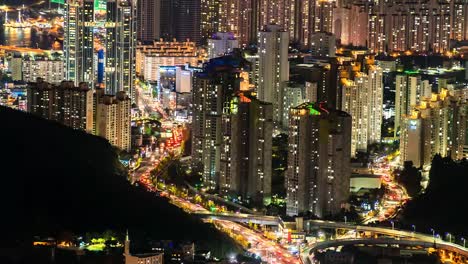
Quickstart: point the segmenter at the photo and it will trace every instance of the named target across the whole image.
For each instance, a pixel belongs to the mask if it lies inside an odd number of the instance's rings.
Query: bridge
[[[410,247],[420,247],[429,249],[434,248],[440,250],[445,254],[445,252],[451,252],[457,254],[454,258],[453,254],[449,257],[451,261],[455,261],[457,263],[468,263],[468,250],[465,248],[455,244],[446,242],[442,240],[438,239],[430,241],[422,241],[418,239],[408,239],[404,240],[391,238],[380,238],[376,239],[368,238],[358,238],[354,239],[341,239],[318,242],[307,248],[303,252],[306,254],[301,254],[301,258],[304,263],[309,264],[313,263],[310,256],[316,251],[334,247],[350,245],[383,245],[387,246]]]
[[[198,211],[192,213],[202,218],[207,218],[215,220],[226,220],[235,222],[246,223],[252,223],[260,225],[279,226],[281,221],[280,217],[260,215],[256,215],[237,213],[215,213],[207,211]]]

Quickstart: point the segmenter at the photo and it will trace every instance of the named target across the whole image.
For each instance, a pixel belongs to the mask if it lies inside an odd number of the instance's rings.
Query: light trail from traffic
[[[362,223],[367,224],[375,222],[380,221],[380,222],[392,219],[398,214],[398,211],[404,204],[410,198],[406,191],[405,187],[396,182],[392,175],[391,171],[393,168],[388,160],[387,156],[375,160],[377,161],[373,166],[373,170],[375,174],[382,175],[382,182],[386,189],[386,193],[380,202],[382,206],[382,208],[377,215],[366,218]]]

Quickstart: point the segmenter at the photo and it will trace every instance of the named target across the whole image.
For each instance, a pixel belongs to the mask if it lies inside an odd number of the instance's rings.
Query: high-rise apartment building
[[[342,109],[351,115],[352,119],[351,155],[354,157],[357,151],[367,151],[368,135],[367,131],[369,126],[368,121],[368,116],[369,112],[368,105],[368,79],[367,74],[361,73],[356,76],[354,80],[342,80],[343,98]]]
[[[314,56],[329,57],[333,57],[335,56],[336,48],[336,39],[334,35],[334,34],[327,32],[317,32],[312,34],[311,35],[310,45],[311,55]]]
[[[286,213],[291,216],[310,211],[318,217],[322,217],[339,213],[349,194],[350,160],[351,117],[344,112],[328,108],[322,103],[305,103],[292,109],[290,113],[289,142],[288,164],[286,177],[287,201]]]
[[[258,22],[258,9],[259,1],[255,0],[225,0],[220,2],[220,18],[219,30],[233,33],[236,39],[238,39],[240,44],[249,44],[255,41],[257,33],[259,29]]]
[[[248,92],[240,92],[232,98],[230,103],[225,105],[223,112],[223,136],[221,148],[220,163],[220,177],[219,181],[221,194],[236,197],[240,196],[243,201],[247,201],[259,205],[268,205],[271,200],[272,146],[272,135],[273,131],[272,112],[272,104],[261,102]]]
[[[160,30],[161,5],[161,0],[139,0],[137,10],[137,37],[138,41],[152,41],[160,38],[161,33]]]
[[[249,74],[241,74],[242,70],[246,67],[246,63],[239,53],[231,55],[212,59],[204,65],[204,70],[194,74],[193,82],[192,99],[193,108],[192,121],[192,156],[193,166],[201,167],[203,181],[205,186],[210,189],[217,189],[219,185],[220,159],[222,139],[222,116],[224,107],[229,104],[234,93],[240,90],[244,82],[249,82],[241,76],[245,77]]]
[[[367,10],[369,15],[368,34],[368,46],[373,52],[396,51],[402,51],[409,50],[421,52],[430,51],[444,53],[450,49],[450,39],[461,40],[467,40],[466,29],[468,24],[466,19],[468,4],[466,1],[456,0],[449,1],[423,0],[414,1],[404,0],[397,4],[392,1],[377,1],[364,4],[360,7]]]
[[[219,57],[224,55],[227,53],[232,52],[234,48],[238,48],[239,47],[239,43],[237,39],[235,37],[233,33],[222,32],[218,32],[214,34],[208,40],[208,57],[211,58]]]
[[[213,34],[220,31],[220,20],[221,14],[229,11],[231,7],[226,6],[226,10],[221,10],[220,6],[223,1],[219,0],[201,0],[201,34],[202,38],[206,40]]]
[[[405,161],[412,161],[415,167],[422,167],[429,166],[434,155],[439,154],[444,157],[449,156],[454,159],[460,159],[465,157],[463,151],[466,139],[467,112],[468,108],[465,100],[457,96],[454,96],[444,89],[438,94],[433,94],[430,98],[426,98],[418,104],[410,114],[403,117],[401,125],[400,143],[401,163]]]
[[[291,109],[300,105],[304,103],[305,102],[309,102],[306,97],[306,88],[304,84],[296,82],[288,81],[285,87],[285,93],[284,108],[283,110],[285,114],[284,117],[284,122],[289,124],[289,115],[290,109]]]
[[[369,21],[368,20],[368,13],[365,8],[360,6],[348,3],[344,3],[347,1],[337,1],[337,6],[334,10],[334,19],[333,32],[342,45],[347,45],[351,44],[355,46],[366,46],[368,35],[367,30]]]
[[[383,72],[381,68],[373,65],[369,65],[368,74],[357,72],[354,73],[354,80],[350,80],[345,78],[341,79],[342,93],[342,110],[350,114],[352,119],[351,155],[354,156],[357,151],[366,151],[369,144],[380,142],[381,138],[383,92]]]
[[[417,105],[425,98],[431,97],[431,86],[428,80],[422,80],[420,75],[412,72],[405,72],[407,73],[397,75],[395,81],[395,122],[394,120],[395,128],[395,134],[399,131],[401,124],[402,117],[405,115],[411,115],[413,107]]]
[[[341,109],[342,98],[342,92],[338,88],[338,70],[339,66],[336,58],[328,58],[325,60],[319,59],[321,60],[312,61],[306,64],[300,64],[291,69],[291,73],[304,76],[305,81],[310,83],[306,85],[308,96],[320,102],[324,102],[331,108]]]
[[[368,95],[369,99],[368,110],[369,108],[368,127],[368,143],[378,143],[381,141],[382,131],[383,103],[383,69],[378,66],[373,65],[369,65],[368,74],[368,79],[369,91]]]
[[[285,85],[289,78],[289,66],[288,57],[289,37],[288,32],[281,30],[280,26],[276,25],[267,25],[263,31],[259,32],[258,43],[259,65],[258,99],[262,101],[268,102],[273,104],[273,119],[277,128],[287,127],[289,125],[284,122],[284,115],[288,113],[283,112],[285,94],[284,93]]]
[[[26,82],[35,82],[39,78],[43,79],[43,81],[54,84],[58,84],[62,82],[65,77],[64,66],[64,62],[61,60],[51,60],[44,58],[32,59],[34,58],[25,58],[22,62],[22,80]]]
[[[96,110],[95,131],[96,135],[100,136],[107,139],[109,143],[119,148],[128,152],[131,148],[131,100],[122,90],[115,95],[109,95],[103,94],[102,88],[96,92]]]
[[[315,31],[318,32],[326,32],[330,33],[333,32],[333,28],[334,18],[333,20],[335,1],[333,0],[318,0],[316,4],[315,27]]]
[[[159,21],[160,33],[161,38],[166,41],[174,41],[174,39],[181,41],[190,41],[199,44],[201,43],[201,0],[161,0]]]
[[[202,40],[203,21],[205,21],[203,17],[202,10],[202,2],[206,0],[177,0],[177,6],[175,10],[175,26],[176,24],[175,38],[180,41],[191,41],[200,44]]]
[[[91,133],[93,129],[93,92],[88,87],[86,83],[81,83],[76,87],[72,81],[64,81],[57,85],[52,84],[45,82],[41,79],[38,79],[37,82],[29,84],[27,94],[28,112],[46,119],[56,121],[72,128],[82,130]]]

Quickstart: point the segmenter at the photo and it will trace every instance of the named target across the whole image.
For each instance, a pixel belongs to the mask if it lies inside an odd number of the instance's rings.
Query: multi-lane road
[[[386,157],[381,157],[373,164],[373,168],[374,174],[381,175],[382,177],[382,183],[386,189],[386,193],[380,202],[381,207],[377,214],[364,219],[363,224],[367,224],[375,222],[389,220],[395,217],[399,211],[406,201],[410,198],[406,191],[405,187],[396,182],[392,174],[392,168],[391,164]]]

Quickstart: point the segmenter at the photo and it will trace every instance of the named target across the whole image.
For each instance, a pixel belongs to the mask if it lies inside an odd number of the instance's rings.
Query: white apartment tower
[[[341,79],[343,92],[342,99],[342,110],[350,114],[352,118],[352,128],[351,151],[353,157],[357,151],[366,151],[369,144],[380,142],[381,136],[383,94],[383,89],[382,70],[379,66],[369,65],[368,74],[356,71],[354,80],[350,80],[345,78]]]
[[[259,32],[258,37],[259,70],[258,93],[258,98],[259,100],[273,104],[273,119],[275,123],[275,128],[285,128],[289,125],[283,121],[284,110],[285,93],[284,91],[286,82],[289,80],[289,65],[288,58],[289,36],[288,32],[282,31],[279,25],[267,25],[263,31]]]

